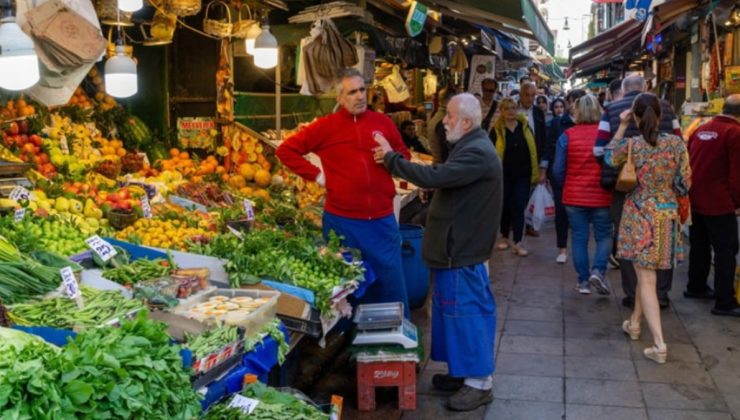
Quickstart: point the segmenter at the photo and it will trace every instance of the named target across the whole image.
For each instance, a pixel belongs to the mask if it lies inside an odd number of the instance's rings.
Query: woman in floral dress
[[[619,232],[618,257],[633,261],[638,279],[634,309],[629,320],[624,321],[622,328],[633,340],[639,339],[641,318],[644,313],[655,344],[644,350],[644,356],[659,363],[666,363],[667,349],[663,336],[656,287],[656,270],[673,268],[680,245],[681,236],[677,197],[687,195],[690,187],[690,170],[688,153],[684,142],[679,136],[658,132],[661,113],[661,103],[654,94],[642,93],[635,98],[632,109],[622,113],[620,127],[607,147],[605,159],[608,165],[619,167],[627,161],[628,145],[632,141],[632,157],[637,173],[637,186],[626,198]],[[632,138],[624,138],[624,133],[633,117],[642,135]]]

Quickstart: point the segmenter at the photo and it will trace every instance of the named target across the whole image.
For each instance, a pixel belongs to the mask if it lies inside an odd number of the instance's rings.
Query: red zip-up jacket
[[[688,146],[692,173],[692,186],[690,190],[690,199],[692,210],[698,214],[707,215],[722,215],[734,213],[735,209],[740,208],[740,122],[731,117],[720,115],[698,128],[690,137]]]
[[[394,151],[401,153],[406,159],[410,159],[410,154],[402,141],[400,133],[391,119],[385,115],[369,110],[354,116],[343,108],[335,113],[322,117],[282,143],[276,151],[277,156],[283,164],[300,176],[310,181],[315,181],[321,170],[303,157],[310,153],[314,153],[320,158],[326,181],[326,194],[325,210],[339,216],[357,219],[375,219],[384,217],[393,213],[393,199],[396,194],[395,186],[390,175],[383,165],[374,161],[373,150],[378,146],[373,137],[373,132],[380,131],[389,142]]]

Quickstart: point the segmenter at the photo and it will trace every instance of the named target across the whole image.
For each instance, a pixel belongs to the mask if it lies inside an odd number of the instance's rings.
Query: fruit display
[[[213,236],[214,232],[209,231],[199,227],[190,227],[186,223],[176,220],[139,219],[132,225],[116,233],[116,238],[122,240],[140,244],[142,245],[167,249],[186,250],[188,245],[188,241],[194,241],[207,239]]]
[[[0,218],[0,234],[18,247],[21,252],[31,252],[37,250],[46,250],[67,257],[84,251],[89,248],[85,242],[87,235],[71,223],[58,217],[40,218],[27,216],[19,222],[15,222],[12,215]]]
[[[121,138],[129,149],[134,150],[141,150],[141,148],[152,140],[152,134],[148,127],[142,120],[135,116],[129,115],[120,121],[117,126],[118,132]]]
[[[0,107],[0,121],[5,120],[10,120],[30,116],[36,113],[35,107],[27,102],[22,96],[18,100],[8,100],[3,107]]]

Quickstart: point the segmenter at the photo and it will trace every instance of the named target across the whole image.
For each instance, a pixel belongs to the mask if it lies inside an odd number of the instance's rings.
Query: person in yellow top
[[[539,182],[540,177],[536,143],[526,115],[518,113],[518,106],[515,100],[511,98],[503,98],[499,104],[500,114],[494,124],[490,135],[493,141],[497,152],[503,163],[503,181],[504,185],[503,208],[500,230],[502,237],[496,248],[502,250],[511,247],[514,253],[520,256],[529,255],[522,243],[524,228],[524,212],[529,199],[531,186]],[[508,238],[511,229],[513,236]]]

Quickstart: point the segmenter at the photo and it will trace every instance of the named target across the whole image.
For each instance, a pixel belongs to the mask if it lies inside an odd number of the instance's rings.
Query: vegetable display
[[[206,331],[195,337],[187,333],[185,335],[187,344],[186,345],[194,354],[196,359],[200,359],[238,340],[239,338],[239,328],[235,326],[221,326],[214,329]]]
[[[23,254],[12,244],[6,239],[0,236],[0,297],[8,303],[20,302],[33,296],[46,293],[59,287],[61,280],[59,269],[43,265],[32,258]]]
[[[12,215],[0,219],[0,233],[17,246],[23,252],[31,252],[39,249],[53,252],[67,257],[86,250],[88,245],[83,241],[87,238],[80,230],[70,224],[54,218],[43,219],[31,217],[26,217],[20,222],[14,222]]]
[[[171,345],[163,324],[148,321],[144,310],[133,320],[123,322],[120,328],[107,327],[88,330],[78,335],[61,349],[41,342],[36,339],[17,336],[6,339],[0,330],[1,343],[11,340],[22,345],[21,349],[7,345],[0,353],[0,412],[3,419],[151,419],[155,420],[174,419],[188,420],[197,418],[201,409],[198,395],[191,387],[189,373],[183,368],[178,346]],[[28,340],[34,340],[31,346],[22,342]]]
[[[172,270],[177,268],[172,261],[160,258],[151,260],[145,259],[136,260],[129,264],[118,267],[106,269],[102,272],[103,277],[123,285],[132,285],[142,281],[168,275]]]
[[[267,386],[261,383],[257,382],[246,386],[242,393],[246,397],[258,400],[258,404],[252,413],[248,415],[238,408],[230,408],[227,403],[222,403],[213,407],[204,415],[203,420],[281,420],[285,419],[302,420],[329,420],[329,415],[325,413],[292,395]]]
[[[119,291],[100,291],[84,286],[80,287],[84,301],[83,309],[78,308],[74,300],[64,297],[60,297],[13,305],[9,307],[9,318],[16,324],[26,326],[45,326],[69,329],[76,327],[85,328],[100,326],[106,322],[117,318],[121,318],[132,312],[144,308],[140,301],[125,298]]]
[[[284,332],[279,328],[281,322],[277,319],[274,319],[261,328],[260,331],[245,338],[245,352],[250,352],[259,344],[263,343],[265,337],[269,335],[272,338],[278,343],[278,349],[277,356],[279,365],[283,364],[290,349],[290,347],[286,339]]]

